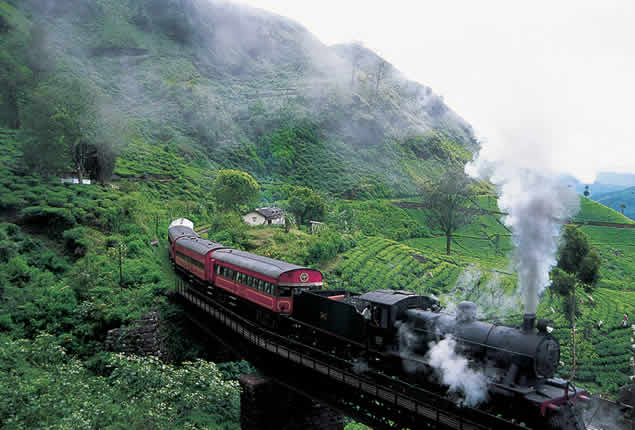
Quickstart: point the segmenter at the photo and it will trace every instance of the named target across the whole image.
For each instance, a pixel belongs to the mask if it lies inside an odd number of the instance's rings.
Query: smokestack
[[[526,332],[529,332],[534,330],[536,318],[536,314],[534,313],[525,313],[523,316],[522,330]]]
[[[476,318],[476,304],[472,302],[467,301],[463,301],[457,305],[456,319],[458,323],[469,323],[473,322]]]

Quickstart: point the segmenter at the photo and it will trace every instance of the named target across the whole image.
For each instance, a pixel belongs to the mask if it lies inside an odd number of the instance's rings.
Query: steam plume
[[[535,169],[525,169],[511,168],[502,164],[494,164],[478,159],[473,163],[469,164],[466,169],[470,175],[488,179],[498,187],[499,193],[498,203],[500,208],[508,213],[503,220],[506,226],[511,227],[514,246],[514,261],[519,279],[519,286],[524,295],[525,303],[525,313],[535,313],[539,295],[549,284],[549,271],[556,264],[555,255],[562,225],[579,210],[579,199],[574,190],[560,183],[555,175]]]
[[[449,390],[462,396],[461,404],[469,407],[473,407],[487,399],[487,379],[484,374],[477,371],[469,367],[467,359],[457,354],[456,349],[456,341],[451,337],[447,337],[437,343],[431,342],[429,351],[426,357],[428,363],[437,373],[443,385],[449,386]]]

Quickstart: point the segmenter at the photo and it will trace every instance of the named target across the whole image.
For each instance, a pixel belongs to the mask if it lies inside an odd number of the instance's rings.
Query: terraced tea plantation
[[[634,335],[630,320],[625,328],[622,324],[624,312],[631,318],[635,309],[635,291],[617,291],[599,287],[590,295],[585,294],[581,289],[578,293],[581,316],[577,322],[575,380],[587,388],[593,390],[614,392],[621,386],[628,383],[628,377],[633,372],[631,360],[633,353],[631,341]],[[551,312],[559,307],[559,298],[545,298],[539,309],[539,316],[552,319],[556,328],[553,333],[562,342],[561,360],[564,364],[560,372],[562,377],[570,377],[572,363],[570,342],[573,335],[562,312]]]
[[[462,269],[453,257],[423,255],[420,251],[403,244],[387,239],[376,237],[369,237],[361,240],[356,247],[340,256],[337,264],[327,278],[330,286],[339,288],[343,287],[355,291],[362,292],[380,289],[407,289],[422,294],[438,294],[447,290],[449,286],[454,285]]]
[[[406,289],[422,294],[436,294],[451,312],[454,304],[462,300],[471,300],[478,304],[481,318],[509,316],[513,319],[523,312],[521,296],[514,291],[517,280],[511,262],[511,234],[500,222],[500,215],[480,215],[472,224],[460,230],[453,239],[451,256],[445,256],[445,237],[440,235],[433,237],[411,238],[398,243],[381,237],[366,237],[354,248],[339,256],[327,276],[331,288],[345,287],[359,292],[377,289]],[[631,327],[635,313],[635,229],[585,225],[580,227],[588,236],[592,245],[602,256],[601,278],[594,292],[587,294],[581,290],[577,293],[581,315],[577,320],[575,381],[589,390],[613,393],[634,374],[632,340],[635,336]],[[541,300],[537,316],[552,319],[556,328],[554,334],[562,344],[561,360],[563,364],[560,375],[568,378],[571,372],[571,330],[563,313],[560,298],[551,295],[547,289]],[[581,211],[573,221],[628,224],[632,221],[611,209],[590,200],[581,198]],[[496,211],[492,196],[482,196],[478,199],[483,209]],[[407,209],[408,214],[421,223],[426,223],[423,209]],[[628,328],[623,328],[621,323],[625,312],[629,317]]]

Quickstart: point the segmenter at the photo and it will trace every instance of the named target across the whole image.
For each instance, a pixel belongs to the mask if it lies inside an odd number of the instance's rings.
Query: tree
[[[352,63],[351,76],[351,88],[354,88],[355,78],[363,56],[363,45],[359,42],[354,42],[351,48],[351,59]]]
[[[381,80],[385,77],[387,69],[388,69],[388,64],[385,60],[381,59],[379,59],[377,65],[375,80],[375,94],[377,95],[379,91],[379,87]]]
[[[576,305],[576,287],[582,287],[586,293],[591,293],[599,278],[599,270],[601,263],[601,257],[597,250],[591,248],[586,234],[574,225],[567,225],[564,230],[562,241],[558,254],[558,263],[551,273],[551,289],[558,294],[563,297],[562,308],[569,322],[572,332],[572,367],[571,380],[575,375],[575,366],[576,362],[575,347],[576,318],[580,313]]]
[[[290,186],[287,190],[289,211],[294,215],[299,226],[310,220],[319,221],[323,219],[326,213],[326,204],[323,198],[308,187],[294,186]]]
[[[239,206],[251,203],[258,197],[260,187],[256,180],[248,173],[237,170],[225,169],[219,171],[213,185],[212,193],[216,202],[221,209],[228,210],[237,210]]]
[[[585,185],[584,196],[588,198],[589,194],[590,196],[589,186],[587,185]]]
[[[67,169],[72,166],[81,180],[87,173],[87,166],[98,151],[94,143],[97,111],[94,92],[78,80],[57,76],[54,80],[37,88],[33,93],[25,115],[25,123],[30,139],[24,147],[24,159],[29,166],[41,172],[48,172]]]
[[[624,215],[624,211],[626,207],[627,207],[625,203],[620,203],[620,205],[619,205],[621,213]]]
[[[441,231],[446,236],[446,254],[450,256],[452,237],[453,233],[461,227],[471,222],[475,213],[471,207],[472,201],[475,195],[470,186],[470,180],[461,169],[450,169],[443,174],[438,182],[427,185],[424,190],[425,195],[426,217],[429,225]]]

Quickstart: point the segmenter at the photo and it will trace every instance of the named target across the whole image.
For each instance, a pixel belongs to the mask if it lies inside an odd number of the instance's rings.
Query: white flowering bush
[[[239,387],[237,382],[224,380],[215,364],[203,361],[182,364],[178,366],[166,364],[155,358],[109,354],[106,360],[109,376],[99,376],[92,373],[78,360],[68,356],[52,335],[42,334],[32,341],[0,337],[0,420],[5,428],[35,428],[50,427],[66,429],[101,428],[151,428],[155,429],[198,428],[239,429]]]

